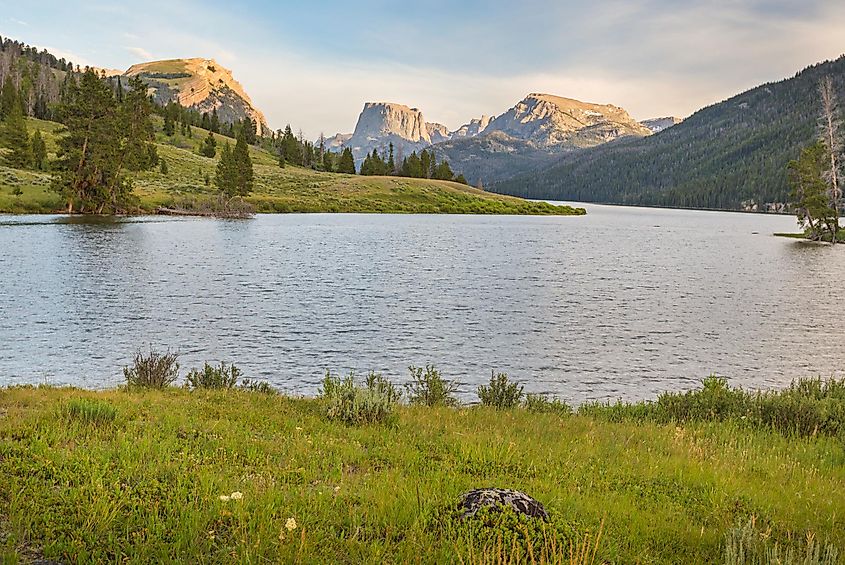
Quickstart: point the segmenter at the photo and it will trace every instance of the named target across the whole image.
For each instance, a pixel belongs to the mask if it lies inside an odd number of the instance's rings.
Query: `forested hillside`
[[[496,184],[490,189],[502,193],[540,199],[553,199],[625,204],[737,209],[746,201],[761,203],[787,201],[789,192],[786,167],[814,137],[819,107],[818,82],[826,75],[832,76],[840,99],[845,99],[845,56],[837,60],[812,66],[790,79],[761,86],[723,102],[701,110],[680,124],[652,136],[639,139],[625,139],[565,156],[551,167]]]

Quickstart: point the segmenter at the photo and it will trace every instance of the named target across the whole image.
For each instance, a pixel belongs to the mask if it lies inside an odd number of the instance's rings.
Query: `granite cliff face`
[[[138,76],[148,84],[151,93],[159,103],[165,104],[174,101],[185,107],[209,113],[216,109],[221,122],[229,123],[249,117],[256,121],[260,132],[266,133],[270,131],[264,116],[253,104],[250,98],[241,85],[234,78],[231,72],[211,59],[194,58],[151,62],[134,65],[123,74],[128,77]]]
[[[360,115],[354,132],[342,146],[351,148],[356,160],[360,161],[375,149],[382,153],[386,153],[391,142],[397,155],[408,155],[413,151],[418,151],[432,145],[432,138],[422,112],[418,109],[395,103],[378,102],[376,103],[366,103]],[[335,138],[342,138],[341,133]]]

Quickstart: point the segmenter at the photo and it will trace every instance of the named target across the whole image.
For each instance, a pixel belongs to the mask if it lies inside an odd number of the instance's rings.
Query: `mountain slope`
[[[785,166],[813,139],[819,105],[817,83],[824,75],[831,75],[841,96],[845,101],[845,56],[834,61],[815,65],[789,79],[760,86],[728,100],[701,110],[681,123],[647,138],[622,140],[562,157],[552,167],[496,184],[492,189],[498,192],[543,199],[555,199],[627,204],[742,209],[744,202],[785,202],[788,194]]]
[[[208,113],[217,110],[220,120],[225,123],[231,123],[248,117],[256,121],[260,132],[268,133],[269,129],[265,117],[253,104],[250,98],[241,85],[234,78],[231,72],[211,59],[194,58],[149,62],[132,66],[123,76],[138,76],[148,84],[151,91],[159,105],[174,101],[185,107]]]

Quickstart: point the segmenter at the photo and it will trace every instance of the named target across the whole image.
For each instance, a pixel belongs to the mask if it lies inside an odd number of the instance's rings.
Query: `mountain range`
[[[337,135],[326,141],[327,147],[334,149],[349,147],[358,162],[375,149],[384,154],[391,143],[399,157],[430,147],[441,157],[446,159],[472,182],[499,180],[531,168],[563,152],[594,146],[625,137],[641,137],[651,135],[652,129],[636,121],[623,109],[616,106],[593,104],[547,94],[532,93],[498,116],[481,116],[453,131],[440,124],[427,122],[421,110],[400,104],[384,102],[366,103],[353,133]]]

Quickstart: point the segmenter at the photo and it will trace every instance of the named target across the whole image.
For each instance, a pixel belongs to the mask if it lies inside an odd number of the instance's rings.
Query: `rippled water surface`
[[[314,394],[324,371],[378,370],[401,382],[409,364],[435,363],[448,377],[460,381],[466,400],[494,368],[526,382],[526,390],[555,393],[569,400],[652,397],[660,391],[691,388],[712,371],[729,377],[737,384],[763,388],[784,385],[795,377],[842,375],[845,368],[845,327],[841,297],[845,250],[771,237],[775,231],[795,231],[793,218],[723,213],[590,206],[586,217],[494,217],[378,215],[270,215],[247,221],[145,218],[111,222],[36,216],[0,217],[0,385],[44,382],[98,388],[120,384],[122,367],[140,345],[178,349],[184,369],[211,360],[235,361],[249,377],[264,379],[292,393]]]

